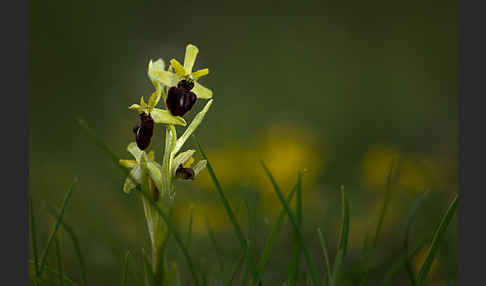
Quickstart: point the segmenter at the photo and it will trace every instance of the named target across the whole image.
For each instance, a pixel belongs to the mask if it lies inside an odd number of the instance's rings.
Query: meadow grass
[[[269,168],[261,161],[263,171],[267,176],[280,203],[280,212],[270,227],[267,237],[255,234],[255,225],[257,218],[253,211],[255,207],[245,200],[249,230],[245,233],[211,163],[198,140],[193,136],[196,146],[207,163],[207,167],[221,203],[231,223],[234,235],[240,246],[240,254],[231,262],[232,266],[228,278],[222,273],[226,262],[216,233],[211,229],[211,221],[206,217],[207,230],[218,261],[220,272],[218,279],[211,278],[194,259],[191,247],[194,210],[190,208],[184,237],[180,228],[173,223],[169,215],[150,199],[150,195],[142,191],[141,187],[136,185],[136,194],[146,197],[168,226],[170,236],[174,239],[181,251],[192,279],[189,285],[276,285],[270,281],[263,282],[268,265],[278,241],[283,222],[287,218],[293,228],[291,242],[292,246],[288,264],[288,277],[284,285],[311,285],[315,286],[326,285],[336,286],[348,285],[345,278],[346,273],[350,226],[352,207],[349,203],[344,187],[341,187],[341,221],[339,225],[336,254],[331,262],[326,238],[335,231],[331,230],[323,233],[319,226],[315,226],[315,239],[320,245],[322,252],[317,254],[323,262],[324,267],[318,267],[315,254],[311,253],[311,241],[304,236],[303,227],[305,211],[302,207],[302,184],[303,174],[299,172],[295,185],[285,193]],[[36,217],[31,198],[29,198],[31,253],[29,277],[32,285],[88,285],[86,263],[81,248],[81,244],[72,227],[63,218],[78,180],[74,180],[66,193],[58,211],[50,207],[47,213],[56,219],[41,256],[39,256]],[[430,192],[426,191],[419,195],[411,208],[404,231],[402,252],[393,258],[384,272],[377,275],[380,279],[380,285],[394,285],[401,273],[406,273],[411,286],[426,286],[432,264],[445,237],[446,231],[457,209],[458,195],[453,198],[434,231],[431,242],[424,237],[416,246],[410,246],[409,237],[420,208]],[[383,224],[391,199],[396,167],[393,163],[388,174],[385,195],[372,241],[365,240],[361,261],[363,269],[359,285],[372,285],[369,281],[370,272],[377,267],[368,257],[377,253],[380,243]],[[147,251],[142,249],[143,264],[131,263],[133,257],[130,251],[126,251],[120,273],[120,281],[112,284],[154,286],[156,282]],[[62,258],[62,249],[65,244],[60,244],[59,229],[63,229],[69,236],[78,260],[81,276],[80,283],[73,281],[65,271]],[[118,167],[118,156],[105,145],[83,119],[79,121],[80,126]],[[164,277],[157,285],[182,285],[177,264],[165,265]],[[411,261],[422,248],[429,244],[425,259],[416,275],[413,271]],[[131,271],[143,274],[143,278],[138,275],[136,278],[144,281],[129,281]],[[47,264],[48,257],[54,250],[57,264]],[[300,256],[302,256],[306,269],[302,276]],[[296,209],[291,208],[291,202],[296,199]],[[130,176],[128,169],[121,168],[126,176]],[[256,239],[264,244],[260,250]],[[219,281],[223,283],[212,283],[207,281]]]

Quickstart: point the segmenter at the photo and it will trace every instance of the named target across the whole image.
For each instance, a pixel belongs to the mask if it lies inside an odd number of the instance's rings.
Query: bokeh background
[[[258,162],[264,159],[284,189],[288,190],[296,180],[298,171],[306,169],[304,180],[304,232],[315,252],[313,257],[322,265],[316,228],[320,227],[326,235],[332,258],[335,252],[340,218],[340,185],[344,185],[349,195],[351,210],[350,250],[346,280],[354,286],[361,272],[360,255],[365,236],[374,232],[384,194],[387,172],[394,157],[403,161],[384,226],[380,251],[385,261],[398,253],[402,243],[405,222],[412,202],[425,188],[432,191],[419,215],[411,237],[414,242],[431,235],[453,194],[457,192],[457,6],[456,1],[245,1],[70,1],[48,0],[30,2],[30,189],[39,222],[40,241],[44,243],[51,223],[45,207],[59,205],[64,193],[75,176],[81,179],[65,218],[75,230],[86,258],[90,285],[120,284],[123,255],[128,248],[138,258],[142,247],[150,248],[140,201],[122,192],[123,175],[79,128],[74,118],[81,116],[121,158],[130,158],[125,148],[134,139],[131,129],[138,122],[137,114],[127,107],[152,93],[152,86],[145,73],[149,59],[183,59],[186,44],[193,43],[201,49],[195,68],[209,67],[211,74],[200,81],[214,91],[214,104],[196,133],[246,230],[248,222],[243,199],[248,198],[252,203],[257,235],[251,238],[261,247],[280,208],[279,203]],[[187,227],[190,205],[194,207],[194,237],[192,251],[208,273],[226,278],[239,255],[239,247],[208,174],[205,170],[196,181],[178,183],[174,207],[176,220],[183,232]],[[432,285],[452,285],[456,276],[456,222],[451,225],[434,267],[431,279]],[[291,226],[286,224],[264,278],[264,285],[281,285],[290,266]],[[79,279],[79,267],[68,238],[63,242],[65,269],[75,279]],[[185,283],[190,283],[185,263],[174,241],[169,241],[169,260],[179,261]],[[219,267],[218,256],[209,239],[205,221],[206,215],[220,243],[223,271]],[[160,157],[163,146],[163,128],[158,126],[152,148]],[[380,278],[372,273],[370,281]],[[203,107],[200,101],[193,110]],[[416,259],[417,266],[425,254]]]

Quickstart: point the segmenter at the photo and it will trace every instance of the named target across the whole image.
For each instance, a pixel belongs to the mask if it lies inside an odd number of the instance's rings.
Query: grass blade
[[[87,281],[86,268],[85,261],[81,251],[79,241],[76,236],[74,231],[64,220],[62,221],[61,222],[61,226],[64,230],[69,236],[72,241],[76,255],[77,255],[80,267],[82,281],[82,285],[86,286],[87,285]],[[48,207],[48,211],[50,215],[57,219],[58,215],[56,211],[52,207]]]
[[[58,269],[60,282],[60,286],[64,286],[64,278],[62,261],[62,257],[60,244],[58,239],[56,237],[54,240],[56,251],[57,261],[58,265]]]
[[[434,236],[430,247],[429,248],[426,258],[421,268],[417,278],[417,285],[420,286],[424,285],[428,275],[434,258],[445,235],[447,228],[453,217],[457,208],[458,202],[458,198],[457,193],[444,214],[442,219],[434,234]]]
[[[245,237],[237,220],[226,197],[222,188],[218,180],[210,162],[196,137],[193,135],[194,140],[197,147],[202,155],[203,159],[207,161],[207,168],[210,174],[210,176],[218,192],[220,198],[222,202],[231,221],[242,248],[245,249],[247,246]]]
[[[179,245],[182,251],[189,266],[195,285],[199,285],[199,281],[193,261],[186,246],[185,245],[181,236],[172,222],[165,213],[161,210],[159,205],[152,200],[152,196],[142,191],[138,192],[143,195],[147,200],[154,208],[157,212],[163,219],[167,225],[170,232],[174,237],[174,238]]]
[[[221,273],[223,273],[223,263],[222,259],[223,253],[222,249],[219,244],[213,231],[210,225],[209,220],[206,213],[206,224],[209,236],[212,244],[215,249],[216,253],[220,268]]]
[[[420,195],[416,200],[410,212],[405,232],[404,242],[403,245],[405,253],[408,253],[409,249],[409,236],[410,230],[416,216],[421,205],[425,198],[429,193],[428,189]],[[410,281],[412,286],[416,286],[416,281],[412,266],[410,260],[406,260],[405,264]]]
[[[342,203],[342,222],[341,226],[339,243],[333,269],[334,271],[332,276],[331,285],[336,285],[340,280],[344,262],[346,256],[348,240],[349,232],[349,205],[344,191],[344,187],[341,185]]]
[[[261,163],[264,169],[272,184],[277,195],[285,209],[289,218],[293,225],[298,235],[298,240],[303,250],[306,259],[307,265],[311,273],[312,282],[316,286],[321,285],[317,270],[315,265],[311,258],[309,250],[304,238],[296,217],[292,211],[289,205],[286,201],[282,193],[281,192],[279,187],[270,171],[266,166],[263,161]]]
[[[255,277],[254,278],[253,285],[258,285],[263,274],[266,264],[268,261],[273,245],[275,241],[276,237],[280,230],[281,224],[286,213],[285,207],[282,207],[279,216],[273,226],[270,234],[268,238],[265,243],[260,260],[259,261]],[[298,183],[294,185],[286,199],[287,203],[291,201],[293,196],[297,189]],[[298,180],[300,180],[300,176],[299,174]]]
[[[36,230],[35,217],[32,200],[31,196],[29,194],[29,203],[30,223],[31,243],[34,260],[34,264],[35,276],[37,279],[39,277],[39,273],[38,254],[37,247]]]
[[[193,220],[194,210],[194,206],[192,203],[189,208],[190,208],[189,211],[190,213],[188,227],[186,239],[186,243],[188,250],[190,247],[191,240],[192,234],[192,228]]]
[[[241,264],[242,265],[247,252],[248,252],[248,247],[247,247],[238,260],[238,261],[234,267],[230,279],[226,285],[230,286],[233,285],[233,282],[239,269],[241,268]],[[248,243],[247,244],[248,246]]]
[[[406,266],[407,262],[411,260],[419,251],[425,245],[425,241],[424,241],[418,245],[409,255],[408,251],[403,251],[401,255],[400,255],[392,262],[390,267],[386,274],[385,273],[384,278],[381,284],[382,286],[393,285],[392,283],[394,278],[399,274],[399,272],[402,268],[402,267]]]
[[[142,248],[142,256],[144,268],[145,278],[145,285],[148,286],[155,286],[155,279],[149,259],[145,249]]]
[[[78,285],[71,279],[64,274],[63,276],[64,282],[67,282],[69,285],[76,286]],[[48,266],[46,266],[45,269],[47,272],[48,273],[55,274],[53,275],[59,276],[60,274],[57,270],[53,269]],[[29,260],[28,263],[31,264],[35,264],[35,262],[31,260]],[[42,281],[43,279],[39,277],[40,278],[34,279],[37,281],[41,280]]]
[[[372,245],[372,250],[376,249],[383,224],[384,219],[391,199],[391,195],[392,187],[398,176],[396,175],[399,173],[394,171],[398,168],[394,168],[395,164],[395,160],[392,160],[387,176],[385,191],[385,195],[382,207],[380,213]],[[368,276],[370,266],[367,262],[365,265],[364,274],[360,284],[360,286],[364,286],[367,284]],[[369,252],[370,251],[368,248],[366,259],[368,258]]]
[[[368,234],[366,234],[363,244],[362,254],[362,258],[363,272],[360,284],[360,286],[364,286],[367,282],[368,277],[369,273],[369,267],[368,262],[369,256],[370,244],[368,238]]]
[[[137,185],[134,190],[143,195],[156,211],[162,218],[167,225],[168,229],[180,247],[187,262],[194,281],[194,285],[199,285],[199,281],[192,258],[191,257],[186,246],[185,245],[181,236],[177,230],[173,223],[169,218],[160,208],[160,206],[153,201],[152,196],[142,191],[141,190],[140,185]],[[87,124],[83,119],[78,119],[78,122],[82,128],[95,142],[112,160],[114,164],[120,168],[122,172],[131,178],[134,182],[137,180],[134,180],[127,169],[123,167],[119,164],[118,157],[108,147],[95,133]]]
[[[300,254],[301,250],[299,245],[300,244],[296,243],[298,238],[296,233],[294,231],[294,237],[293,254],[290,272],[290,277],[289,281],[290,286],[294,286],[297,284],[299,271],[300,259]],[[302,190],[301,177],[299,173],[297,184],[297,195],[296,214],[297,220],[301,229],[302,227]]]
[[[130,255],[130,251],[129,250],[126,252],[124,265],[123,276],[122,285],[125,286],[127,285],[128,269],[128,261]]]
[[[332,279],[332,274],[329,260],[328,255],[328,253],[324,238],[319,227],[317,230],[321,246],[324,256],[327,272],[329,284],[331,283]]]
[[[71,198],[74,188],[78,181],[79,180],[75,179],[69,188],[66,194],[62,203],[60,213],[56,220],[56,222],[53,230],[48,239],[47,245],[41,259],[41,262],[39,270],[39,276],[42,275],[45,265],[48,253],[53,241],[62,221],[65,209]]]
[[[385,192],[385,196],[384,200],[377,225],[377,226],[373,243],[373,248],[376,248],[383,223],[386,212],[391,199],[391,194],[392,186],[394,181],[394,177],[392,176],[396,175],[396,171],[394,175],[394,161],[392,161],[390,165],[389,171],[387,176],[387,180]]]
[[[248,277],[248,273],[251,266],[252,268],[253,264],[251,260],[251,256],[252,246],[250,243],[250,241],[248,241],[247,244],[248,246],[246,250],[245,256],[246,262],[245,269],[242,280],[242,286],[247,285],[248,285],[247,281]]]

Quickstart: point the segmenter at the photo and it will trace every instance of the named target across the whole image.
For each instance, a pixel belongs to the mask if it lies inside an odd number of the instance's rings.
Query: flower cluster
[[[138,184],[142,185],[145,176],[147,178],[149,190],[156,202],[161,195],[168,195],[171,199],[174,194],[174,179],[193,179],[206,167],[206,161],[203,160],[195,164],[193,157],[195,150],[189,150],[179,153],[184,144],[201,122],[212,103],[212,91],[199,83],[199,79],[210,72],[207,68],[192,72],[197,55],[199,51],[196,46],[189,44],[186,48],[184,65],[175,59],[171,59],[169,67],[165,69],[165,62],[161,59],[148,62],[148,76],[155,89],[147,103],[142,96],[139,104],[133,104],[129,108],[138,112],[140,117],[140,124],[133,129],[135,136],[135,142],[130,143],[127,148],[136,160],[120,160],[121,165],[131,169],[130,176],[126,179],[123,189],[127,194]],[[154,134],[154,124],[166,124],[166,144],[161,164],[155,161],[154,151],[147,152]],[[182,135],[178,139],[176,134],[175,125],[188,126],[183,116],[192,109],[197,99],[210,99],[202,110],[198,113]],[[162,98],[167,109],[156,107]],[[132,182],[131,178],[136,181]]]

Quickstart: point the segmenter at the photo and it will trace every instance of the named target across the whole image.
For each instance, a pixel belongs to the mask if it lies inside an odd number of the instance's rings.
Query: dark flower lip
[[[195,176],[194,170],[191,168],[185,168],[181,165],[177,168],[176,173],[176,177],[181,179],[188,180],[193,180]]]
[[[144,112],[140,114],[140,121],[141,119],[140,125],[134,127],[133,130],[136,136],[136,143],[140,150],[144,150],[148,148],[151,142],[151,139],[153,135],[154,127],[154,122],[150,115]]]
[[[197,96],[192,92],[187,90],[186,88],[189,88],[186,83],[181,83],[182,81],[178,84],[178,87],[171,87],[168,92],[168,95],[166,100],[166,104],[168,109],[172,115],[177,116],[184,116],[187,112],[191,110],[197,100]]]
[[[180,81],[179,82],[177,85],[178,88],[182,88],[183,89],[187,92],[191,91],[194,87],[194,82],[192,80],[188,80],[184,79]]]

